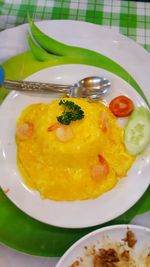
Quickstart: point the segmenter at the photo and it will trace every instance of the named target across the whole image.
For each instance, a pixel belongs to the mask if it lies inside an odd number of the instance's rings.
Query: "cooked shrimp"
[[[56,135],[59,140],[63,142],[66,142],[72,139],[73,137],[73,132],[71,127],[67,125],[60,125],[56,130]]]
[[[20,124],[17,128],[16,132],[16,136],[19,140],[23,141],[28,139],[32,137],[34,132],[34,128],[32,123],[28,122],[24,122],[26,123]]]
[[[55,130],[60,127],[61,124],[59,122],[54,124],[49,127],[48,128],[49,133],[50,132],[54,130]]]
[[[101,117],[102,121],[101,119],[101,127],[103,132],[106,133],[107,132],[109,128],[109,124],[108,115],[105,111],[103,111]]]
[[[92,168],[92,172],[91,173],[92,177],[95,182],[99,182],[99,181],[107,176],[109,172],[109,167],[107,162],[102,155],[98,155],[99,163]]]

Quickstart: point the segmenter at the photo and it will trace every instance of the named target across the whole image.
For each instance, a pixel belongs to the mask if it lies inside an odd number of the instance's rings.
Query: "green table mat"
[[[120,224],[127,224],[137,215],[146,212],[150,209],[150,200],[149,202],[150,189],[148,189],[141,199],[130,209],[125,213],[119,217],[112,221],[106,224],[94,227],[87,228],[83,229],[65,229],[51,226],[40,222],[33,219],[25,214],[20,210],[8,199],[4,193],[0,189],[0,241],[9,246],[23,252],[34,255],[45,256],[49,256],[53,257],[62,256],[65,251],[76,241],[83,236],[92,231],[107,225]]]

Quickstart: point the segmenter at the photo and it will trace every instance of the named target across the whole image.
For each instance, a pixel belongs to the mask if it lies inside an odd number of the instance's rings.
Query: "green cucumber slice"
[[[124,140],[125,146],[127,150],[130,154],[135,155],[139,154],[146,148],[150,141],[150,113],[148,109],[141,106],[136,109],[129,118],[125,127]]]

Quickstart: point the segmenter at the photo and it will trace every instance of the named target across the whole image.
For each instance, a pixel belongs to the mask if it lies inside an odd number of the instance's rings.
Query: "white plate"
[[[142,256],[144,256],[148,255],[148,251],[150,250],[150,229],[144,227],[132,225],[118,225],[114,226],[111,226],[102,228],[98,230],[94,231],[89,234],[85,236],[70,247],[68,251],[65,253],[56,266],[57,267],[65,267],[63,266],[69,267],[75,260],[79,260],[81,257],[85,262],[85,258],[91,259],[90,258],[92,257],[85,257],[85,247],[92,248],[94,245],[96,250],[101,247],[105,244],[106,240],[109,241],[123,243],[122,239],[125,238],[128,227],[135,234],[137,241],[133,250],[134,252],[134,257],[139,256],[142,252]],[[136,267],[143,267],[145,266],[141,263]],[[94,266],[91,264],[87,265],[85,265],[89,267]]]
[[[84,201],[62,202],[47,200],[42,200],[38,192],[29,190],[25,185],[21,177],[16,164],[15,126],[16,125],[16,121],[23,108],[32,103],[37,103],[42,102],[49,103],[53,98],[40,95],[29,95],[13,92],[5,100],[1,107],[0,120],[3,126],[0,130],[1,139],[0,156],[1,163],[0,176],[0,183],[3,188],[9,188],[10,190],[7,195],[18,207],[31,216],[41,221],[54,225],[65,227],[86,227],[106,222],[118,216],[129,208],[139,199],[146,189],[149,183],[148,178],[150,153],[139,156],[135,163],[128,174],[128,178],[121,179],[115,188],[96,199]],[[136,106],[139,105],[145,105],[142,99],[135,91],[135,90],[124,81],[116,76],[108,72],[95,67],[80,65],[63,65],[59,66],[48,68],[37,73],[28,78],[28,80],[40,80],[51,81],[52,76],[55,83],[58,79],[65,83],[72,83],[86,76],[89,76],[93,74],[106,77],[112,81],[112,87],[110,93],[106,98],[107,103],[108,102],[117,95],[122,94],[126,95],[133,99]],[[124,122],[125,120],[120,121]]]
[[[4,189],[9,188],[10,190],[7,195],[19,208],[29,215],[43,222],[57,226],[72,228],[78,228],[92,226],[106,222],[120,215],[130,208],[143,194],[147,188],[149,183],[150,150],[147,150],[145,154],[140,156],[130,171],[127,179],[122,179],[115,188],[94,200],[67,202],[61,202],[46,200],[42,200],[37,192],[29,190],[25,185],[16,166],[16,148],[14,136],[15,136],[15,123],[22,109],[31,103],[46,102],[52,100],[42,95],[32,96],[13,92],[6,98],[1,107],[0,114],[0,120],[2,127],[0,129],[0,184]],[[149,93],[146,80],[141,78],[145,77],[149,63],[149,54],[136,44],[128,39],[105,28],[87,23],[71,21],[49,21],[47,22],[40,22],[39,25],[43,31],[61,41],[71,44],[92,49],[104,54],[115,60],[127,69],[136,80],[142,88],[149,98]],[[73,83],[88,75],[95,75],[104,76],[110,79],[112,83],[112,89],[107,99],[108,103],[115,95],[122,94],[127,95],[133,99],[136,105],[145,105],[141,97],[125,81],[106,71],[93,67],[81,65],[61,65],[63,66],[52,67],[41,71],[29,77],[29,80],[46,81],[69,83]],[[25,39],[26,25],[21,26],[9,32],[16,37],[22,35],[22,38]],[[25,48],[23,45],[19,52],[22,52]],[[78,38],[73,37],[75,32]],[[74,33],[70,30],[74,27]],[[94,42],[90,42],[94,37]],[[140,68],[143,61],[144,65]],[[59,30],[62,26],[62,31]],[[18,52],[14,51],[14,54]]]

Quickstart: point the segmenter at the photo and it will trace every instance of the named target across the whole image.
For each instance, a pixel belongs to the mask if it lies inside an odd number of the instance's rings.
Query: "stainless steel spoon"
[[[61,93],[67,94],[70,97],[79,97],[95,99],[100,97],[108,92],[109,89],[111,84],[110,81],[105,78],[96,76],[90,76],[92,77],[87,77],[81,80],[73,85],[58,84],[48,83],[37,82],[23,81],[19,81],[5,80],[3,84],[3,87],[10,90],[24,91],[32,92],[36,92],[40,93],[41,92],[48,93],[52,92]]]

